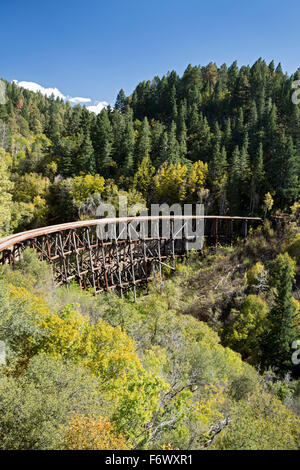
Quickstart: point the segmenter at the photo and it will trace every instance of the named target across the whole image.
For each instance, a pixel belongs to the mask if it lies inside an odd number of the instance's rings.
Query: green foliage
[[[81,366],[75,365],[70,362],[42,355],[36,355],[31,361],[24,373],[18,377],[6,376],[1,370],[0,381],[0,446],[1,450],[14,449],[55,449],[61,440],[63,433],[62,426],[69,421],[73,413],[94,414],[105,405],[99,393],[100,381]]]
[[[0,235],[2,236],[8,233],[10,229],[11,213],[12,204],[11,203],[12,197],[10,192],[13,188],[13,185],[9,178],[7,165],[4,157],[3,153],[0,153]]]
[[[93,216],[101,196],[117,207],[119,196],[128,196],[128,204],[175,203],[206,201],[209,213],[267,215],[272,210],[291,211],[294,223],[289,234],[283,229],[275,233],[268,221],[255,236],[236,248],[220,248],[218,253],[203,259],[193,258],[169,281],[162,280],[160,293],[154,287],[147,297],[141,296],[136,304],[110,294],[93,297],[75,287],[54,289],[50,271],[28,250],[13,272],[8,266],[0,270],[0,339],[6,342],[7,364],[0,371],[0,440],[2,449],[105,448],[162,448],[166,445],[181,449],[195,448],[242,449],[294,449],[299,447],[299,420],[285,405],[297,410],[291,386],[282,381],[267,382],[246,362],[273,368],[281,375],[298,372],[291,366],[291,342],[299,337],[299,303],[294,297],[295,265],[287,253],[299,263],[297,225],[299,221],[299,115],[290,105],[291,77],[260,59],[251,67],[238,67],[235,61],[229,68],[211,63],[204,67],[189,65],[181,78],[173,71],[166,76],[140,83],[129,98],[121,89],[114,110],[109,107],[96,116],[84,108],[23,90],[12,83],[7,83],[7,99],[0,111],[1,144],[0,157],[0,236],[10,232]]]
[[[70,192],[71,195],[74,200],[81,203],[88,199],[89,196],[95,193],[101,195],[104,191],[105,185],[105,181],[103,177],[97,174],[95,175],[76,176],[72,181],[72,188]]]
[[[279,400],[266,393],[251,394],[248,398],[237,402],[232,411],[230,424],[223,431],[215,441],[213,448],[223,450],[254,450],[258,449],[265,450],[282,450],[295,449],[299,448],[299,427],[297,418],[281,404]]]
[[[18,230],[67,221],[78,217],[78,208],[66,190],[71,183],[65,179],[87,175],[103,175],[106,181],[111,178],[120,191],[136,189],[150,204],[157,201],[176,203],[205,201],[210,213],[267,216],[271,210],[289,211],[299,198],[299,109],[290,103],[292,78],[282,73],[281,67],[270,67],[261,58],[251,66],[239,68],[235,61],[229,68],[224,63],[220,68],[212,63],[202,67],[189,65],[180,78],[173,70],[166,76],[138,84],[132,95],[127,97],[122,89],[119,93],[114,108],[103,109],[97,116],[78,105],[72,107],[59,99],[47,98],[6,82],[6,105],[1,105],[0,124],[6,167],[4,181],[8,179],[8,186],[2,190],[4,223],[9,231],[9,222],[12,217],[11,230]],[[46,198],[44,193],[37,199],[25,200],[12,191],[11,182],[21,183],[20,177],[25,177],[34,173],[43,186],[45,176],[51,180]],[[161,177],[169,178],[164,169],[169,165],[190,167],[200,161],[208,165],[208,175],[193,184],[191,176],[174,174],[176,187],[162,189]],[[184,189],[179,192],[177,186],[182,182]],[[12,209],[9,201],[12,195],[14,202]],[[92,195],[85,193],[86,200]],[[13,176],[8,175],[12,168]]]
[[[296,261],[297,266],[300,266],[300,235],[297,235],[289,244],[286,250],[290,256],[291,257],[295,259]]]
[[[136,303],[121,299],[112,294],[94,297],[75,288],[54,290],[50,282],[44,283],[44,266],[29,250],[13,272],[8,268],[2,271],[0,283],[1,289],[0,337],[5,340],[7,349],[7,365],[1,369],[0,386],[0,432],[2,449],[113,448],[117,444],[125,448],[159,449],[167,444],[179,449],[212,447],[223,448],[298,448],[297,418],[273,397],[281,393],[268,385],[269,392],[256,371],[242,360],[239,354],[222,346],[217,333],[206,324],[189,315],[182,315],[185,284],[181,285],[181,280],[187,280],[190,273],[184,266],[176,279],[167,281],[159,296],[154,288],[148,297],[140,297]],[[244,303],[243,314],[249,318],[251,306],[258,308],[260,314],[264,305],[258,296],[249,296]],[[277,421],[284,418],[287,429],[276,431]],[[223,431],[216,437],[214,431],[219,425]],[[263,428],[268,435],[257,441]],[[275,407],[279,416],[274,416]]]
[[[299,327],[299,322],[297,308],[292,297],[292,290],[295,274],[295,263],[286,252],[277,256],[273,263],[271,272],[274,289],[274,303],[267,317],[269,325],[264,338],[263,350],[264,352],[263,361],[266,366],[272,366],[282,374],[292,369],[291,359],[292,353],[291,346],[294,340],[298,339]]]
[[[236,318],[231,331],[227,336],[228,345],[235,350],[241,353],[243,358],[254,364],[259,364],[261,357],[261,346],[262,336],[265,331],[267,314],[269,309],[267,303],[260,297],[256,295],[248,295],[243,302],[240,309],[236,314]]]

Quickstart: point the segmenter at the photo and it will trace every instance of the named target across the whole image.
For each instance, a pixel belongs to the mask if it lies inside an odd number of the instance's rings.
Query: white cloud
[[[109,103],[105,101],[101,101],[103,102],[96,102],[96,104],[95,105],[87,106],[87,109],[91,112],[96,113],[94,114],[99,114],[102,110],[103,109],[107,106],[108,106]]]
[[[56,88],[46,88],[34,82],[20,81],[14,80],[14,84],[15,83],[19,86],[34,92],[40,92],[44,95],[48,96],[48,97],[52,95],[53,94],[57,99],[57,97],[62,99],[64,100],[67,98]]]
[[[59,98],[65,100],[63,101],[68,101],[73,104],[78,104],[82,103],[83,104],[92,102],[91,98],[79,97],[72,97],[63,95],[59,89],[55,88],[46,88],[39,84],[34,82],[20,81],[14,80],[12,81],[19,86],[34,92],[39,92],[48,97],[53,94],[55,98]],[[100,102],[96,101],[94,105],[91,105],[86,107],[89,111],[94,113],[99,114],[104,107],[108,106],[109,102],[108,104],[105,100]]]
[[[75,97],[73,98],[68,98],[68,101],[70,101],[70,103],[76,103],[74,104],[83,103],[88,103],[92,101],[91,98]]]

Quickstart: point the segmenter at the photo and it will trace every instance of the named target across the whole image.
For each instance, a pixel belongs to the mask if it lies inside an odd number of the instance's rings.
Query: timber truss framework
[[[132,290],[135,298],[138,286],[148,287],[149,281],[161,277],[163,265],[175,271],[175,261],[178,256],[182,258],[188,254],[188,244],[201,237],[208,243],[216,246],[220,243],[225,244],[231,244],[236,240],[241,240],[247,237],[249,224],[256,225],[261,222],[260,218],[249,217],[219,216],[186,216],[155,216],[89,220],[57,225],[27,231],[0,239],[0,264],[14,264],[22,255],[23,249],[30,247],[36,250],[41,260],[46,260],[52,264],[54,281],[58,285],[68,284],[73,281],[77,282],[82,289],[92,289],[95,294],[105,291],[114,290],[122,296]],[[184,229],[189,223],[194,235],[189,236]],[[165,236],[162,226],[165,222],[169,223],[167,236]],[[198,222],[202,222],[202,233],[197,233]],[[154,233],[150,229],[152,235],[148,235],[148,229],[150,225],[155,228]],[[144,230],[137,231],[137,226],[141,223]],[[127,237],[121,238],[122,231],[126,231]]]

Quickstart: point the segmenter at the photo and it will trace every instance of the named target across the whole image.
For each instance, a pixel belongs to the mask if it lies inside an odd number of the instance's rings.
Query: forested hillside
[[[114,107],[108,107],[97,116],[79,105],[73,107],[59,99],[49,98],[18,87],[15,83],[6,83],[6,104],[0,106],[1,186],[1,231],[6,232],[79,218],[78,209],[90,195],[97,194],[115,203],[118,194],[127,194],[130,202],[168,202],[204,202],[208,213],[225,214],[263,215],[274,203],[272,210],[288,211],[299,195],[300,127],[299,107],[292,103],[292,82],[300,77],[299,70],[292,76],[283,73],[280,65],[268,64],[260,59],[252,66],[223,65],[219,69],[213,62],[203,67],[189,65],[180,78],[174,70],[161,78],[155,77],[150,81],[140,83],[128,98],[121,89]]]
[[[115,105],[96,115],[84,108],[20,88],[14,83],[6,82],[6,104],[0,105],[0,236],[21,230],[94,216],[99,200],[106,200],[117,206],[119,195],[128,196],[128,203],[204,203],[207,214],[261,216],[265,219],[256,231],[250,230],[248,238],[232,246],[206,246],[177,265],[176,273],[171,276],[167,264],[151,286],[147,296],[141,288],[136,303],[130,294],[122,299],[113,293],[104,293],[96,296],[74,284],[58,287],[53,284],[50,266],[39,260],[33,251],[26,249],[14,266],[0,266],[0,341],[5,342],[5,361],[0,364],[0,449],[98,449],[102,450],[251,449],[300,449],[300,418],[299,347],[292,344],[300,338],[300,203],[299,199],[300,153],[300,106],[292,103],[293,81],[300,78],[299,70],[292,77],[284,74],[280,65],[268,64],[260,59],[252,66],[188,66],[181,78],[174,72],[139,84],[129,97],[120,90]],[[268,218],[271,211],[283,217]]]
[[[153,285],[149,296],[140,295],[135,304],[130,296],[123,300],[113,293],[94,296],[76,286],[53,288],[49,266],[38,261],[33,252],[26,250],[23,259],[12,269],[7,266],[0,269],[0,337],[6,341],[6,366],[0,366],[0,449],[7,449],[228,449],[300,449],[299,421],[300,403],[299,366],[291,363],[291,341],[300,334],[299,293],[295,287],[295,262],[288,254],[297,255],[298,285],[299,281],[299,237],[291,243],[295,227],[274,232],[267,222],[257,234],[250,237],[244,246],[220,248],[216,254],[207,252],[204,258],[195,253],[186,263],[179,265],[175,277],[165,276],[159,286]]]

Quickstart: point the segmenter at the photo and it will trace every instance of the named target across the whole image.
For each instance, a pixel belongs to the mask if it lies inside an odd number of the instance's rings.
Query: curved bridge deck
[[[191,249],[201,250],[204,240],[209,244],[230,243],[237,239],[247,237],[249,224],[256,226],[261,220],[261,218],[225,216],[186,216],[158,216],[87,220],[45,227],[16,234],[0,239],[0,264],[12,264],[20,258],[23,250],[27,247],[35,248],[42,260],[46,260],[52,264],[54,279],[57,285],[67,284],[75,280],[83,289],[92,289],[96,293],[114,289],[122,295],[132,289],[135,297],[138,284],[148,286],[148,282],[161,274],[162,266],[167,266],[174,270],[176,257],[183,257]]]

